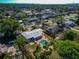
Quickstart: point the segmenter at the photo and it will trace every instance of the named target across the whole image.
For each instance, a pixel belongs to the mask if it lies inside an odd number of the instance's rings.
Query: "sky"
[[[79,3],[79,0],[0,0],[0,3],[29,3],[42,4],[62,4],[75,3]]]

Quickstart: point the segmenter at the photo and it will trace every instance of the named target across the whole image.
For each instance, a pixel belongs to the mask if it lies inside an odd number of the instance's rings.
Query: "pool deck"
[[[39,41],[44,40],[48,42],[48,38],[43,34],[41,39],[42,40],[35,41],[35,42],[38,46],[40,43],[41,42]]]

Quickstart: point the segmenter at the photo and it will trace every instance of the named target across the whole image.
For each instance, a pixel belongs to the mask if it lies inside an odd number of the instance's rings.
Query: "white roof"
[[[23,34],[21,35],[28,39],[34,37],[35,38],[39,36],[42,36],[43,32],[42,33],[42,29],[36,29],[34,30],[21,33]]]

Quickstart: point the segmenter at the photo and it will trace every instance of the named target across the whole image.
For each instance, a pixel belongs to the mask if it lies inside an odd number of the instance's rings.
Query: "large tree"
[[[65,39],[72,40],[76,39],[77,34],[71,30],[66,30],[65,32],[64,30],[65,38]]]
[[[14,41],[14,45],[17,47],[18,47],[19,50],[22,54],[22,58],[24,59],[28,58],[26,59],[32,59],[31,53],[29,52],[29,48],[27,47],[25,41],[26,43],[27,39],[23,37],[19,37],[15,39],[17,40]]]
[[[4,34],[3,39],[1,38],[3,40],[0,40],[1,42],[5,42],[6,43],[11,40],[15,39],[17,33],[15,32],[19,31],[16,29],[18,29],[20,24],[15,20],[13,19],[6,19],[4,20],[0,20],[0,33],[3,33]]]
[[[59,54],[59,55],[63,57],[63,59],[79,59],[79,43],[72,41],[67,40],[65,41],[63,41],[59,40],[55,42],[54,45]]]

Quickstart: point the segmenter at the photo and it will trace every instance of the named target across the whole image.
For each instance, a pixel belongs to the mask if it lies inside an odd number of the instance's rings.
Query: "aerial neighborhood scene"
[[[59,0],[26,0],[0,0],[0,59],[79,59],[79,0]]]

